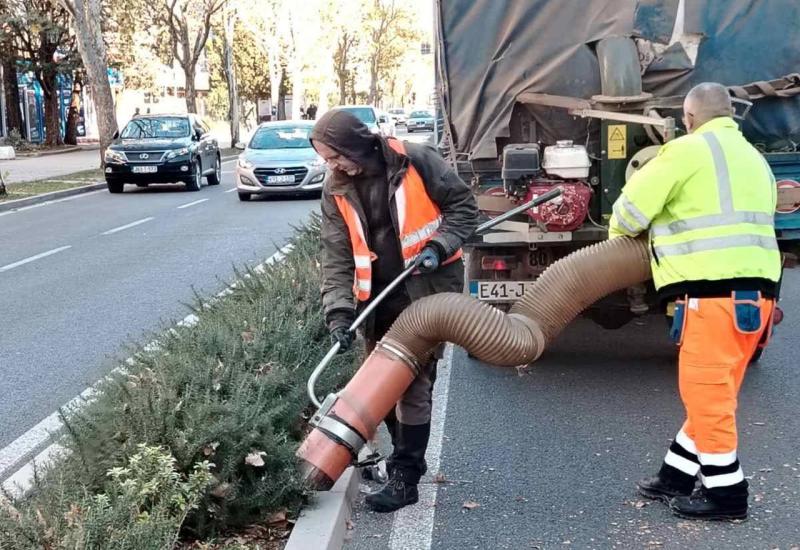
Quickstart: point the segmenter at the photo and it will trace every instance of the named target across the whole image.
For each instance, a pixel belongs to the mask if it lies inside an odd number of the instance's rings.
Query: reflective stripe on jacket
[[[411,265],[425,246],[435,236],[442,221],[441,211],[428,194],[422,179],[413,165],[409,164],[401,182],[393,197],[397,213],[402,256],[406,267]],[[376,256],[374,252],[370,250],[361,221],[355,208],[350,204],[345,196],[335,195],[334,199],[347,227],[353,252],[355,271],[354,293],[358,301],[362,302],[369,299],[372,286],[372,273],[371,264]],[[389,139],[388,144],[396,152],[405,155],[405,146],[400,140]],[[458,260],[464,254],[460,248],[443,263],[445,264]]]
[[[691,134],[666,143],[656,157],[630,178],[614,205],[609,227],[610,238],[622,235],[635,236],[648,229],[651,243],[651,265],[656,288],[687,281],[757,278],[778,281],[781,269],[780,256],[774,230],[774,215],[777,192],[774,177],[765,159],[742,135],[733,119],[725,116],[707,122]]]

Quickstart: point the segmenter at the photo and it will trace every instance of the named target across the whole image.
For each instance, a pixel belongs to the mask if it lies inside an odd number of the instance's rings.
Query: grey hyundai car
[[[314,121],[278,121],[263,123],[257,128],[243,152],[239,157],[236,168],[236,181],[239,199],[246,202],[254,195],[287,195],[306,194],[318,196],[321,192],[326,172],[325,162],[312,147],[309,138]]]

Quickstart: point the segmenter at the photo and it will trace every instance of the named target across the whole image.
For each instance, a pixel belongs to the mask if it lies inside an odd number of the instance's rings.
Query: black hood
[[[351,113],[343,110],[330,110],[317,120],[310,137],[312,144],[316,141],[324,143],[349,159],[363,166],[369,163],[375,156],[376,152],[381,150],[379,138],[370,132],[367,126]]]

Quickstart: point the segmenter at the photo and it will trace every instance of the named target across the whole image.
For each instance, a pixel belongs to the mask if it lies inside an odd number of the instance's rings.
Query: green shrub
[[[177,473],[187,478],[203,460],[213,463],[210,485],[184,523],[184,535],[193,538],[207,537],[263,519],[270,512],[284,507],[297,508],[305,495],[296,473],[294,455],[311,412],[304,388],[309,374],[330,346],[323,320],[320,298],[319,244],[319,220],[314,216],[308,226],[298,229],[293,248],[283,261],[267,267],[261,274],[249,270],[232,293],[210,305],[198,299],[195,309],[200,319],[197,325],[166,331],[156,348],[138,348],[130,364],[123,364],[126,374],[116,374],[101,384],[100,394],[94,401],[76,410],[62,412],[69,434],[64,443],[71,453],[37,477],[34,496],[15,504],[22,514],[61,517],[81,495],[101,493],[111,469],[126,466],[141,444],[165,449],[174,457]],[[355,353],[339,355],[319,384],[318,395],[345,383],[355,368]],[[14,524],[6,518],[3,529],[12,529]]]

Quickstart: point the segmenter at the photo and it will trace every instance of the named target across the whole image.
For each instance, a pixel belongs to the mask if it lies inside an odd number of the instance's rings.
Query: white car
[[[348,111],[359,119],[369,128],[372,133],[381,135],[385,137],[394,137],[396,132],[394,121],[388,114],[373,106],[367,105],[349,105],[336,107],[335,110],[341,110]]]
[[[407,121],[407,116],[404,108],[392,108],[388,110],[390,116],[395,123],[396,126],[405,125]]]

